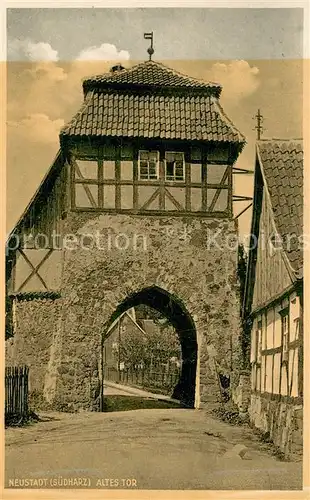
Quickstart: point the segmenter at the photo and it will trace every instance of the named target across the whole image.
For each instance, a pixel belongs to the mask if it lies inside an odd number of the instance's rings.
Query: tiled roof
[[[226,116],[216,99],[209,96],[166,96],[147,94],[137,94],[113,92],[106,93],[96,92],[90,92],[80,110],[66,126],[61,130],[61,136],[98,136],[135,137],[188,140],[209,141],[224,141],[244,144],[245,140],[243,136]]]
[[[221,86],[215,83],[202,81],[182,74],[160,63],[153,61],[146,61],[130,68],[104,74],[85,79],[83,83],[84,92],[97,88],[107,87],[112,84],[114,88],[122,88],[127,87],[134,88],[135,86],[169,88],[173,88],[202,89],[219,97],[221,90]]]
[[[219,85],[200,81],[180,74],[158,63],[150,61],[140,64],[128,70],[123,70],[85,80],[84,85],[85,100],[79,111],[73,118],[62,130],[60,135],[62,139],[69,136],[78,137],[94,137],[99,136],[148,138],[209,141],[223,141],[239,143],[239,151],[243,146],[246,140],[224,113],[219,103],[218,98],[221,89]]]
[[[264,140],[258,141],[257,145],[258,155],[263,174],[265,178],[270,196],[276,227],[281,237],[286,241],[288,236],[295,234],[301,237],[303,229],[303,144],[302,140]],[[297,275],[302,275],[303,259],[302,250],[298,244],[297,238],[291,238],[291,247],[285,245],[284,247],[290,263]]]

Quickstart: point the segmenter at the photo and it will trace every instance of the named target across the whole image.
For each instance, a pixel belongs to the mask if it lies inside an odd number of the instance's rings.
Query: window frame
[[[159,179],[159,166],[160,154],[159,150],[139,150],[138,153],[138,180],[141,181],[158,181]],[[148,164],[148,176],[147,178],[143,177],[141,177],[141,153],[148,153],[148,154],[152,153],[156,153],[156,178],[150,178],[149,159],[147,160]]]
[[[256,361],[257,365],[260,365],[262,361],[262,319],[261,319],[257,321],[256,334]]]
[[[183,151],[165,151],[164,166],[165,166],[164,171],[164,173],[165,181],[172,182],[185,182],[185,155]],[[182,155],[182,179],[176,179],[176,166],[174,163],[174,172],[173,176],[168,176],[174,178],[167,178],[167,155],[169,154]]]
[[[282,361],[287,361],[289,349],[290,333],[290,322],[289,307],[285,308],[279,312],[281,317],[281,333],[282,353]]]

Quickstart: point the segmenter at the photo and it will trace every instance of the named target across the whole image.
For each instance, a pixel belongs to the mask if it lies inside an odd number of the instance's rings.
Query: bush
[[[240,417],[238,406],[233,403],[230,401],[229,403],[220,405],[219,407],[215,408],[212,412],[216,417],[221,419],[223,421],[231,424],[232,425],[242,425],[246,422],[245,421],[242,417]]]

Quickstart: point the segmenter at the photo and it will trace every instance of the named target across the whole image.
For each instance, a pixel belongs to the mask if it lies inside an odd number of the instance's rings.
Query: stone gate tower
[[[192,406],[198,407],[203,403],[218,397],[220,375],[231,376],[234,368],[239,325],[239,305],[237,277],[237,250],[227,243],[236,237],[236,225],[233,219],[233,166],[245,142],[244,138],[224,113],[219,102],[222,87],[183,75],[157,62],[151,60],[126,69],[119,65],[112,67],[109,73],[86,79],[83,83],[84,101],[77,113],[60,133],[60,152],[33,200],[23,215],[11,236],[7,264],[9,304],[8,315],[12,320],[8,326],[7,362],[30,364],[31,389],[49,404],[97,409],[99,404],[102,378],[102,345],[108,328],[122,311],[139,303],[145,303],[165,314],[178,332],[182,348],[183,364],[182,374],[174,395]],[[22,269],[22,263],[29,267],[28,277]]]

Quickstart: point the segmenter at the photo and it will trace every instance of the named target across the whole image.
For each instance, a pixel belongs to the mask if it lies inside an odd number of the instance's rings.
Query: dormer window
[[[165,159],[165,179],[169,181],[184,181],[184,164],[185,166],[184,157],[184,153],[180,152],[166,152]]]
[[[139,151],[139,180],[157,180],[158,178],[159,155],[159,151]]]

